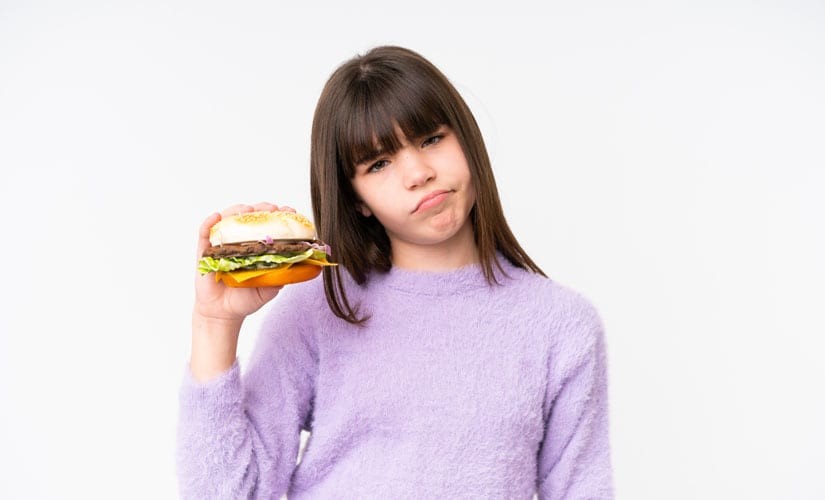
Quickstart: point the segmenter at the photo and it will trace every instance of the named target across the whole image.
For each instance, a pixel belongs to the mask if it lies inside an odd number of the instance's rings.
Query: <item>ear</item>
[[[362,202],[358,202],[356,205],[357,210],[365,217],[369,217],[373,215],[372,214],[371,210]]]

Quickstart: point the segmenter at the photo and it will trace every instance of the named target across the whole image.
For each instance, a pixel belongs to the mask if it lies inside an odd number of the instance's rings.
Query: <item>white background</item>
[[[0,0],[0,261],[3,267],[0,297],[0,498],[176,498],[174,451],[178,388],[187,359],[196,227],[208,213],[234,203],[273,200],[311,214],[308,180],[309,132],[314,105],[327,76],[344,60],[377,44],[400,44],[418,50],[442,69],[468,99],[487,138],[506,214],[519,240],[551,277],[584,293],[597,305],[606,322],[610,365],[611,425],[616,488],[620,499],[825,499],[825,371],[823,367],[825,214],[825,4],[819,1],[607,2],[497,3],[418,1],[391,6],[389,2],[236,2],[163,3],[92,1],[50,2]],[[257,333],[255,316],[245,326],[240,354],[246,357]]]

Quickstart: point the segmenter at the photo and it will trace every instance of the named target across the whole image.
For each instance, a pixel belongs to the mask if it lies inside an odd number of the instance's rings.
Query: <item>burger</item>
[[[309,280],[319,276],[323,267],[337,265],[328,261],[330,251],[329,246],[317,240],[314,224],[299,213],[284,211],[257,211],[225,217],[212,226],[209,239],[211,246],[204,251],[198,265],[201,274],[215,273],[215,279],[231,287],[256,287],[277,286]]]

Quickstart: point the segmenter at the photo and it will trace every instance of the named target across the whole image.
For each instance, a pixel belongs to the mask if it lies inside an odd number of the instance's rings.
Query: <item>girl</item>
[[[312,127],[311,196],[319,237],[331,246],[339,267],[325,270],[322,279],[275,289],[228,289],[208,276],[197,278],[190,364],[182,387],[179,432],[179,472],[182,495],[187,498],[325,498],[532,498],[612,498],[612,475],[609,455],[605,350],[602,325],[595,309],[580,295],[546,278],[518,243],[505,222],[485,146],[472,113],[446,77],[419,54],[397,47],[379,47],[340,66],[329,79],[319,100]],[[242,377],[235,355],[241,321],[276,295],[249,365]],[[216,213],[201,225],[199,251],[208,245],[208,229],[221,217]],[[223,213],[277,209],[276,205],[233,206]],[[301,430],[311,432],[300,463],[296,465]]]

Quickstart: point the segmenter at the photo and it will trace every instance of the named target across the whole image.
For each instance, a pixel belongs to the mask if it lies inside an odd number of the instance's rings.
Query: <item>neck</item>
[[[436,245],[419,245],[401,241],[391,241],[392,251],[392,263],[395,267],[412,270],[427,271],[440,271],[458,268],[479,262],[479,252],[475,244],[471,221],[469,217],[463,227],[451,238]]]

